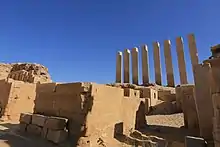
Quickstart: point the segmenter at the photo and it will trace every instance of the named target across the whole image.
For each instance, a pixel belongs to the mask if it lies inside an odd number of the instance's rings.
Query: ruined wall
[[[33,112],[35,96],[36,96],[35,90],[36,86],[35,84],[27,83],[25,83],[21,81],[9,81],[8,84],[11,85],[10,92],[8,99],[7,105],[6,105],[4,114],[3,118],[5,119],[14,120],[18,120],[20,115],[20,113],[31,112]]]
[[[84,126],[85,117],[87,112],[89,108],[85,108],[85,104],[87,99],[87,91],[88,93],[90,87],[89,84],[79,83],[55,84],[50,83],[48,84],[37,85],[36,92],[37,90],[37,96],[36,96],[34,112],[46,115],[59,116],[67,118],[70,120],[69,125],[69,129],[71,134],[80,134],[81,131],[82,133],[84,128],[80,128]]]
[[[71,83],[61,84],[52,83],[48,84],[43,84],[37,85],[36,89],[37,93],[35,104],[34,112],[46,115],[61,116],[69,119],[69,124],[68,128],[71,134],[71,135],[82,136],[87,136],[87,139],[90,140],[90,144],[97,146],[97,141],[101,138],[102,142],[103,140],[107,146],[111,145],[119,145],[119,143],[114,137],[115,129],[115,125],[119,123],[123,123],[122,133],[129,134],[129,131],[135,127],[135,115],[141,100],[139,97],[124,97],[124,90],[121,88],[113,87],[99,84],[89,83]]]
[[[194,85],[186,84],[184,85],[179,85],[181,86],[175,89],[177,90],[176,93],[178,98],[181,103],[181,107],[183,111],[184,115],[184,121],[185,127],[189,128],[190,129],[199,129],[198,115],[197,112],[195,100],[195,87]]]
[[[0,81],[0,102],[1,114],[0,112],[1,116],[2,116],[6,107],[6,106],[8,103],[9,96],[11,89],[12,85],[11,87],[12,83],[8,83],[5,79],[1,80]]]

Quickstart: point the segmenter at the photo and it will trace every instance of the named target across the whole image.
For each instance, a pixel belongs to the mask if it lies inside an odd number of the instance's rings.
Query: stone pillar
[[[170,40],[165,40],[164,43],[164,49],[165,63],[166,67],[167,81],[167,85],[173,87],[175,86],[174,79],[173,69],[172,60],[171,49],[171,45]]]
[[[117,54],[116,61],[116,83],[121,83],[122,81],[122,52],[118,52]]]
[[[148,56],[148,50],[147,45],[144,45],[142,48],[142,76],[143,84],[145,84],[149,83],[149,71]]]
[[[132,83],[138,85],[138,73],[139,75],[138,70],[138,48],[133,48],[132,51],[131,55],[132,53]]]
[[[200,65],[195,65],[193,69],[194,69],[193,74],[194,72],[195,91],[195,98],[196,106],[198,117],[200,132],[200,136],[204,137],[206,139],[211,139],[212,137],[212,124],[210,121],[213,117],[213,107],[211,95],[211,68],[210,64],[198,64]]]
[[[154,61],[155,75],[155,83],[159,85],[163,84],[162,83],[161,80],[162,76],[161,78],[161,72],[160,57],[160,46],[158,42],[154,42],[153,44],[154,52]]]
[[[192,68],[192,70],[194,66],[197,65],[198,65],[199,61],[198,60],[198,54],[196,44],[195,38],[194,34],[189,34],[188,37],[189,50],[191,59]]]
[[[180,77],[180,83],[182,84],[186,84],[188,83],[187,80],[186,67],[184,55],[183,42],[183,41],[182,37],[178,37],[177,39],[176,37],[176,49],[178,60],[179,73]]]
[[[123,56],[124,66],[124,83],[130,83],[130,50],[126,49],[125,48]]]

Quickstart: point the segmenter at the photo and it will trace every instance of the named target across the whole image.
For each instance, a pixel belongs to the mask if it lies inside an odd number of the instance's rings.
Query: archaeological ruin
[[[205,147],[207,146],[220,147],[220,45],[212,46],[210,58],[199,63],[197,47],[194,34],[188,34],[188,45],[191,62],[191,67],[193,72],[194,84],[189,84],[187,76],[184,43],[182,37],[176,37],[176,45],[177,63],[179,71],[180,85],[175,81],[174,74],[173,58],[171,51],[171,41],[166,39],[163,43],[166,75],[162,75],[160,43],[155,41],[152,45],[153,51],[153,62],[155,81],[150,81],[150,71],[149,52],[148,45],[144,45],[140,48],[135,47],[117,52],[116,61],[116,79],[114,83],[102,84],[87,82],[65,83],[57,83],[52,81],[47,68],[39,64],[26,63],[6,64],[0,64],[0,98],[1,122],[15,122],[20,125],[16,132],[25,135],[25,134],[32,135],[55,145],[82,147],[127,147],[131,146],[154,147]],[[168,84],[164,86],[163,79],[165,77]],[[141,67],[138,59],[141,58]],[[142,78],[139,76],[141,70]]]

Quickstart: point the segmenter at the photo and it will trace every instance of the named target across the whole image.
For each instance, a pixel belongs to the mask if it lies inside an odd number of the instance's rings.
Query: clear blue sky
[[[164,39],[170,39],[172,44],[172,50],[175,78],[178,83],[179,81],[178,69],[175,48],[175,37],[182,36],[185,42],[186,59],[189,81],[192,81],[191,66],[186,39],[188,33],[193,33],[196,35],[199,57],[200,61],[210,56],[210,46],[215,44],[220,43],[220,15],[219,10],[220,0],[152,0],[154,1],[147,0],[0,0],[0,62],[34,62],[42,64],[48,67],[53,80],[66,82],[77,81],[91,81],[101,83],[113,82],[115,79],[115,63],[116,51],[128,48],[138,47],[143,44],[148,44],[150,55],[150,68],[151,80],[154,81],[154,72],[152,58],[152,41],[158,41],[162,44]],[[163,80],[166,83],[163,53],[163,48],[161,45]]]

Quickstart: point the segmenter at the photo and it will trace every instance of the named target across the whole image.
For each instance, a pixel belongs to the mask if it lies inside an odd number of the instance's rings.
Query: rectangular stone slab
[[[47,117],[43,115],[35,114],[33,114],[32,117],[32,122],[31,123],[35,125],[43,127],[46,121]]]
[[[30,124],[30,122],[31,124],[32,114],[28,113],[22,113],[21,112],[19,121],[23,123]]]
[[[50,130],[48,130],[47,138],[49,141],[53,141],[52,142],[57,144],[62,142],[66,140],[67,138],[67,131],[61,130],[57,131],[48,129]]]
[[[55,130],[62,130],[66,128],[66,126],[68,119],[60,117],[48,117],[45,123],[44,127]]]

